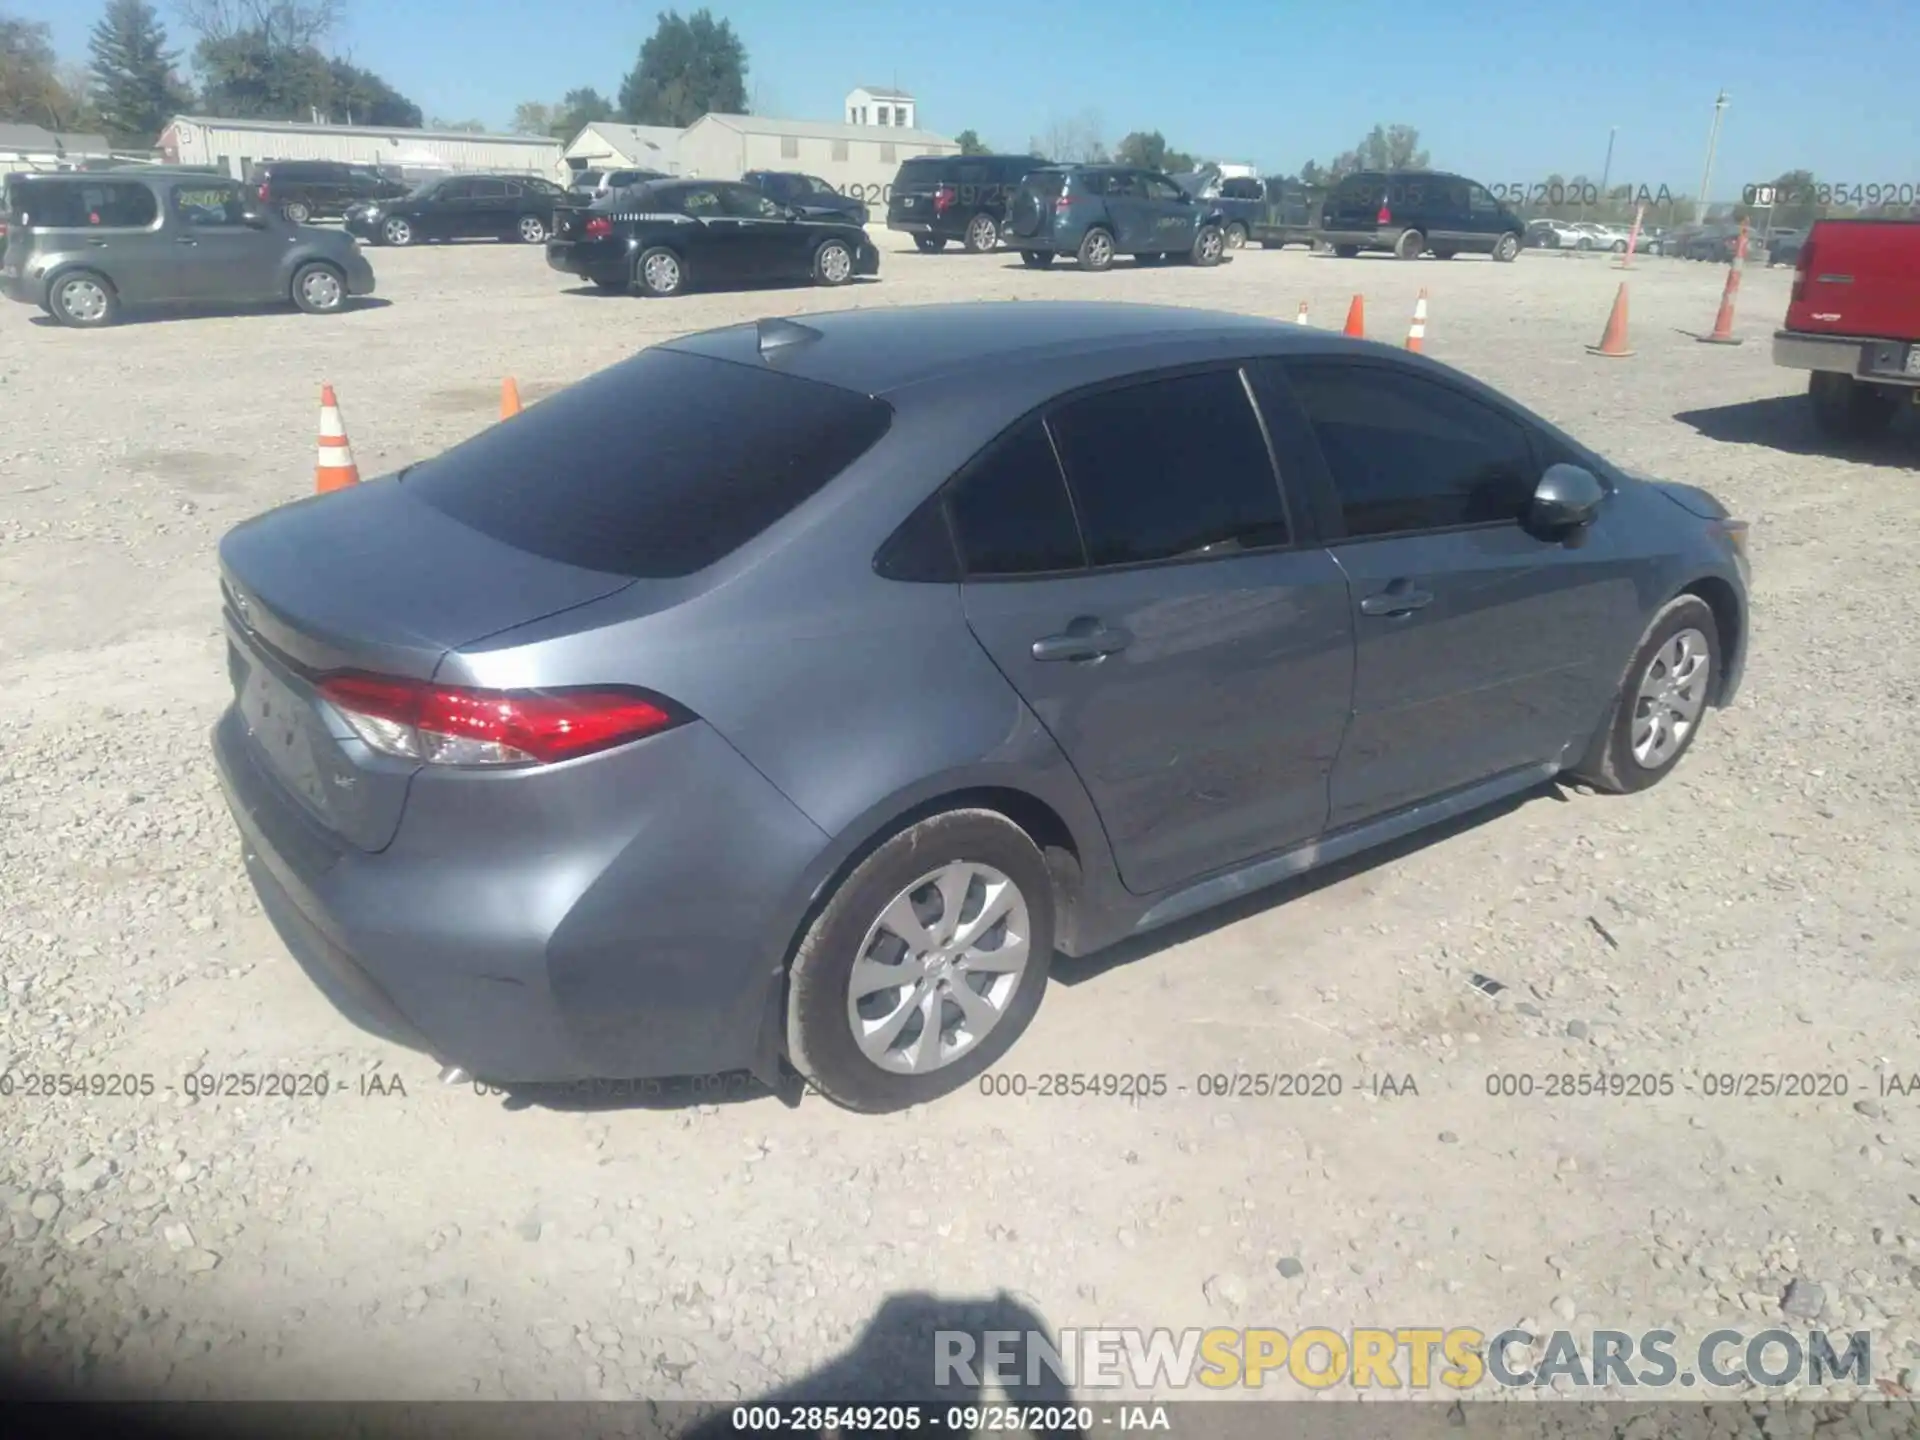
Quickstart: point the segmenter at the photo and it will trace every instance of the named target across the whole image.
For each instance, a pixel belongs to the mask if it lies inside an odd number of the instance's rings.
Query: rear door
[[[1128,254],[1153,251],[1160,248],[1155,241],[1159,208],[1150,198],[1144,172],[1128,170],[1085,171],[1080,178],[1087,191],[1100,194],[1104,200],[1105,222],[1112,228],[1116,251]]]
[[[951,165],[946,159],[938,157],[918,157],[902,163],[893,181],[888,202],[888,218],[890,223],[897,221],[930,225],[935,217],[934,194],[947,180]]]
[[[1378,212],[1387,201],[1386,177],[1368,172],[1348,177],[1336,186],[1328,198],[1324,210],[1325,229],[1339,231],[1372,231],[1378,228]]]
[[[1406,180],[1413,216],[1405,222],[1420,227],[1431,245],[1441,245],[1450,250],[1469,248],[1475,239],[1470,216],[1468,182],[1451,176],[1416,177]]]
[[[1010,242],[1017,248],[1020,238],[1041,239],[1049,235],[1056,211],[1056,202],[1063,194],[1068,182],[1068,172],[1053,168],[1042,168],[1025,175],[1015,189],[1009,204],[1006,225]],[[1082,175],[1083,182],[1091,177]]]
[[[1537,538],[1520,524],[1538,477],[1557,456],[1534,427],[1456,386],[1398,363],[1299,359],[1266,369],[1261,395],[1275,412],[1294,400],[1318,451],[1301,465],[1325,477],[1332,554],[1351,583],[1357,659],[1350,726],[1332,780],[1330,825],[1337,829],[1524,766],[1560,762],[1569,744],[1586,741],[1603,713],[1639,623],[1639,599],[1630,564],[1603,511],[1578,546]]]
[[[1127,888],[1153,892],[1318,835],[1327,817],[1328,776],[1346,719],[1352,676],[1352,624],[1346,582],[1331,557],[1294,527],[1274,474],[1263,431],[1237,365],[1134,380],[1069,402],[1014,429],[957,478],[947,501],[966,564],[963,600],[975,635],[1068,756],[1099,810]]]
[[[519,197],[514,194],[505,180],[491,177],[479,177],[471,181],[470,197],[460,233],[471,237],[498,237],[512,233],[518,217]]]

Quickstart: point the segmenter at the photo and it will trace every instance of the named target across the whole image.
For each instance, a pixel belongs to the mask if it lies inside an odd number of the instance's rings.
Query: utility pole
[[[1599,196],[1602,207],[1606,206],[1608,198],[1608,181],[1610,174],[1611,162],[1618,126],[1610,126],[1609,139],[1605,158]]]
[[[1723,88],[1716,97],[1700,193],[1696,203],[1695,224],[1704,223],[1714,159],[1724,111],[1730,99]]]

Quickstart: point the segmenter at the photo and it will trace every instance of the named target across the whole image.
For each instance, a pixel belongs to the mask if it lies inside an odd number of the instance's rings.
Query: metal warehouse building
[[[840,190],[876,204],[884,204],[900,162],[915,156],[957,154],[958,143],[932,132],[904,127],[785,120],[756,116],[709,113],[693,123],[681,136],[678,152],[682,173],[718,179],[732,178],[756,169],[794,171],[816,175]]]
[[[562,174],[560,142],[548,137],[379,127],[177,116],[160,135],[158,146],[168,164],[212,166],[235,178],[245,178],[249,165],[264,160],[328,160],[376,167],[416,178],[447,171],[530,173],[553,179]]]

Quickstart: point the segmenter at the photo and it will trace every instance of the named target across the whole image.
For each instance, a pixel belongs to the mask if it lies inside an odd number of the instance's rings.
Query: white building
[[[161,134],[158,147],[168,164],[212,166],[239,180],[253,163],[268,160],[330,160],[414,174],[447,171],[538,174],[552,179],[562,173],[560,142],[548,137],[383,127],[176,116]]]
[[[841,192],[874,204],[884,204],[900,163],[915,156],[957,154],[960,146],[949,138],[918,129],[775,119],[761,116],[709,114],[694,122],[681,136],[678,152],[684,175],[732,180],[751,170],[795,171],[821,177]]]
[[[629,125],[610,122],[594,122],[587,125],[564,149],[563,158],[567,171],[576,173],[586,169],[651,169],[670,175],[680,175],[679,145],[683,132],[673,127]]]
[[[905,91],[883,87],[860,87],[849,92],[845,101],[845,119],[847,124],[859,126],[886,126],[909,129],[916,128],[917,105],[913,96]]]

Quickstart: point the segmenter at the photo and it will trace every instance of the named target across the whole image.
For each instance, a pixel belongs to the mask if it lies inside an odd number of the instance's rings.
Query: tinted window
[[[1161,201],[1181,201],[1190,198],[1180,187],[1165,177],[1148,175],[1138,177],[1149,199]]]
[[[1527,434],[1519,424],[1449,386],[1385,368],[1303,365],[1289,370],[1289,379],[1311,423],[1337,490],[1348,534],[1366,536],[1519,519],[1528,505],[1537,476]]]
[[[1194,555],[1215,547],[1224,552],[1287,544],[1289,527],[1263,434],[1237,370],[1174,377],[1101,393],[1064,405],[1050,417],[1093,565],[1115,565]]]
[[[405,473],[406,491],[475,530],[513,546],[564,563],[615,574],[664,578],[694,573],[728,555],[815,493],[873,445],[891,424],[891,409],[878,400],[796,377],[696,356],[651,349],[581,382]]]
[[[424,193],[423,197],[437,204],[466,201],[472,193],[471,182],[461,181],[452,181],[438,184]]]
[[[1263,196],[1261,181],[1250,177],[1237,177],[1224,181],[1219,191],[1222,198],[1249,200],[1259,200]]]
[[[478,200],[498,200],[506,198],[509,193],[506,182],[495,179],[480,179],[471,182],[471,195]]]
[[[981,456],[958,478],[948,501],[966,570],[970,576],[1012,575],[1078,569],[1085,563],[1070,501],[1052,447],[1039,420],[1028,421]]]
[[[192,185],[176,186],[172,193],[172,205],[177,219],[196,228],[231,227],[244,225],[246,206],[242,191],[232,184]]]
[[[685,187],[677,192],[671,192],[663,196],[675,209],[690,216],[712,215],[721,213],[722,205],[716,189],[708,186]]]
[[[737,184],[728,184],[717,187],[726,213],[732,216],[763,219],[778,218],[781,214],[780,205],[776,201],[748,186]]]
[[[97,227],[142,228],[152,225],[158,217],[158,204],[151,190],[143,184],[123,182],[75,182],[29,179],[16,180],[9,191],[9,202],[22,227],[92,228]]]

